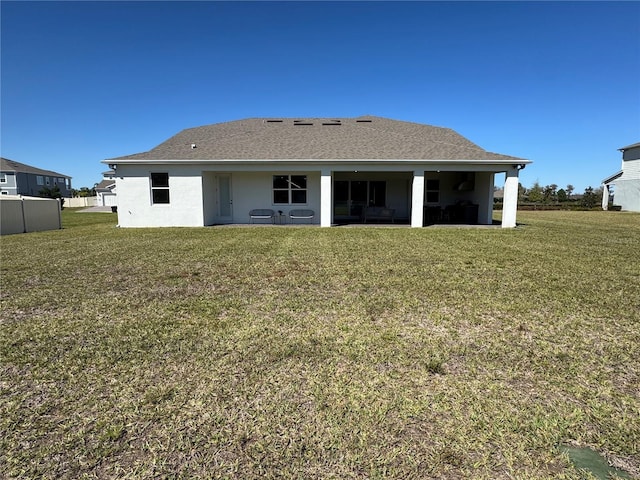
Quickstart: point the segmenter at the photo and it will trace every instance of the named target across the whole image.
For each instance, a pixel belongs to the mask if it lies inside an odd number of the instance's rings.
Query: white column
[[[424,170],[416,170],[413,175],[412,192],[411,215],[411,227],[423,227],[424,203]]]
[[[602,188],[603,186],[602,205],[602,209],[604,210],[608,210],[609,197],[610,193],[609,189],[609,185],[603,183]]]
[[[324,168],[321,172],[321,180],[320,185],[321,189],[320,194],[320,227],[330,227],[332,224],[333,213],[332,204],[332,171]]]
[[[503,210],[502,217],[502,228],[512,228],[516,226],[516,218],[518,195],[518,183],[519,170],[516,168],[512,168],[506,172],[504,188]]]

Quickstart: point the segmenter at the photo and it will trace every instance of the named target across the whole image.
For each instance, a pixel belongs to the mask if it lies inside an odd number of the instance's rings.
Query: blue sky
[[[75,189],[100,182],[104,159],[148,150],[184,128],[250,117],[349,117],[369,114],[451,128],[488,150],[534,160],[521,174],[521,182],[529,188],[536,180],[544,184],[575,185],[577,194],[619,170],[622,157],[616,149],[640,141],[640,2],[67,2],[1,2],[1,156],[72,176]]]

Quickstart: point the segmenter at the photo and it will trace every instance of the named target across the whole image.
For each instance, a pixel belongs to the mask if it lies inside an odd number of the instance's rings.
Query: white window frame
[[[0,173],[0,183],[7,183],[7,178],[5,173]]]
[[[36,177],[36,181],[37,185],[42,186],[44,185],[44,177],[39,175],[37,176]]]

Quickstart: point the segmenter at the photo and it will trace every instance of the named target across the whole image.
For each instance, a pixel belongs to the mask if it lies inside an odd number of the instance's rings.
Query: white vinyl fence
[[[92,197],[84,197],[64,198],[64,207],[72,208],[81,207],[88,207],[97,206],[98,204],[97,199],[97,195]]]
[[[62,228],[60,202],[56,199],[52,199],[35,197],[13,196],[5,195],[7,196],[0,196],[0,235],[5,235],[38,231],[60,229]]]

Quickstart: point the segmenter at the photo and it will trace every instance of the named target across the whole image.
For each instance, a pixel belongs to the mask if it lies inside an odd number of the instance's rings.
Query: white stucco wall
[[[204,225],[203,208],[201,169],[194,166],[172,166],[164,165],[151,168],[143,166],[131,165],[119,165],[116,175],[116,187],[118,194],[118,222],[120,227],[179,226],[200,226]],[[169,176],[170,204],[152,204],[150,173],[168,172]]]
[[[273,175],[289,173],[282,171],[278,172],[270,171],[268,172],[238,172],[232,173],[233,215],[233,223],[250,223],[249,211],[253,209],[272,209],[277,213],[280,209],[286,216],[292,209],[312,209],[316,213],[312,223],[320,224],[320,172],[310,172],[298,171],[290,173],[297,175],[307,175],[307,203],[286,205],[273,203]]]
[[[269,208],[275,211],[282,210],[286,215],[293,209],[305,208],[314,210],[316,215],[312,223],[319,224],[321,220],[321,169],[293,163],[269,166],[269,170],[263,170],[267,165],[254,164],[249,166],[239,165],[230,162],[213,165],[161,165],[151,166],[131,164],[118,164],[116,174],[116,188],[118,192],[118,218],[120,227],[187,226],[200,226],[220,223],[216,177],[220,175],[231,176],[232,216],[225,220],[230,223],[251,223],[248,211],[258,208]],[[479,205],[478,223],[491,223],[493,182],[495,173],[491,166],[480,166],[475,173],[471,173],[463,166],[437,165],[431,170],[415,170],[424,173],[424,179],[435,178],[440,179],[440,196],[438,204],[443,208],[461,201]],[[331,184],[338,180],[383,180],[387,182],[386,193],[386,206],[396,209],[396,218],[413,218],[412,203],[414,196],[414,172],[410,170],[399,171],[396,164],[368,166],[369,170],[362,170],[362,165],[339,164],[340,171],[332,167],[323,167],[330,174]],[[274,205],[272,176],[277,174],[307,175],[307,204]],[[170,204],[152,204],[150,173],[169,173]],[[465,179],[471,181],[472,188],[456,191],[456,186]],[[421,217],[423,200],[418,203]],[[419,220],[416,210],[415,223]]]
[[[640,158],[633,158],[640,156],[640,148],[635,148],[630,151],[626,151],[622,163],[622,174],[617,178],[604,186],[614,185],[613,205],[620,206],[624,211],[640,211]],[[608,191],[606,188],[603,194],[603,209],[607,209]]]
[[[613,204],[618,205],[625,211],[629,211],[640,212],[640,179],[634,179],[632,180],[616,180],[615,185]]]
[[[132,165],[118,166],[116,185],[118,193],[118,219],[120,227],[185,226],[199,226],[215,224],[218,218],[216,174],[231,175],[232,215],[231,223],[250,223],[249,211],[258,208],[269,208],[275,211],[281,210],[286,214],[293,209],[305,208],[314,210],[316,214],[313,223],[320,223],[320,173],[299,171],[290,173],[298,175],[307,175],[307,203],[301,204],[282,205],[273,203],[272,175],[287,173],[280,171],[256,172],[224,172],[204,171],[199,166],[163,166],[148,168]],[[150,176],[152,172],[167,172],[169,176],[170,204],[152,204]]]

